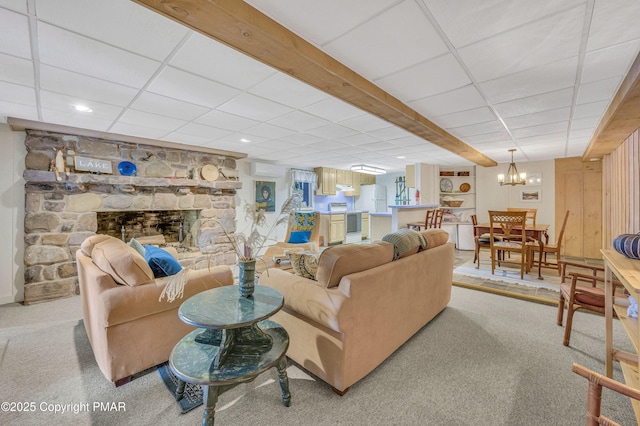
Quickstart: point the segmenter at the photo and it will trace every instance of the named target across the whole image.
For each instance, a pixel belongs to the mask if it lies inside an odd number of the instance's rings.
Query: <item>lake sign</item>
[[[111,161],[88,158],[77,156],[75,158],[75,169],[81,171],[88,171],[92,172],[112,174],[112,165]]]

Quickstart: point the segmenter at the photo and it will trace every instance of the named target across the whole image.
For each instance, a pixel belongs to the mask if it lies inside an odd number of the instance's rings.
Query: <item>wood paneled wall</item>
[[[556,235],[559,231],[567,209],[570,213],[565,230],[562,254],[566,256],[593,258],[601,258],[600,250],[602,246],[602,162],[583,162],[579,157],[555,159],[555,198],[556,202],[555,211],[555,223]]]
[[[615,151],[605,157],[603,161],[604,208],[603,223],[603,247],[607,248],[612,246],[613,239],[620,234],[640,232],[640,129],[636,129]]]

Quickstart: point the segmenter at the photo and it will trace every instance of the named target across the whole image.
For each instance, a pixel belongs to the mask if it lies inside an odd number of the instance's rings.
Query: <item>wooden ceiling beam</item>
[[[640,128],[640,55],[638,55],[612,101],[595,131],[586,150],[582,157],[583,162],[595,158],[600,158],[611,153],[629,137],[636,129]]]
[[[429,142],[458,155],[478,165],[488,167],[498,165],[495,161],[449,133],[374,84],[243,1],[230,0],[131,0],[241,52],[255,59],[399,127]]]

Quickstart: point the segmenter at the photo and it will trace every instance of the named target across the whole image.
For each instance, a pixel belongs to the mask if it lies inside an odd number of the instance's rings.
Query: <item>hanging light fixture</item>
[[[526,185],[526,173],[518,173],[516,165],[513,159],[513,153],[517,149],[510,149],[509,152],[511,152],[511,162],[508,168],[506,175],[506,181],[504,174],[498,174],[498,181],[501,186],[506,185],[514,186],[519,185]]]

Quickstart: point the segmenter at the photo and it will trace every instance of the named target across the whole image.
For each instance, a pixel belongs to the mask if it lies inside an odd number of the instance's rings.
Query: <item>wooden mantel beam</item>
[[[582,158],[583,162],[595,158],[600,158],[612,152],[630,136],[636,129],[640,128],[640,55],[638,55],[599,124]]]
[[[495,161],[450,134],[391,95],[243,1],[228,0],[131,0],[237,50],[253,58],[350,104],[394,124],[423,139],[479,165],[488,167],[498,165]]]

